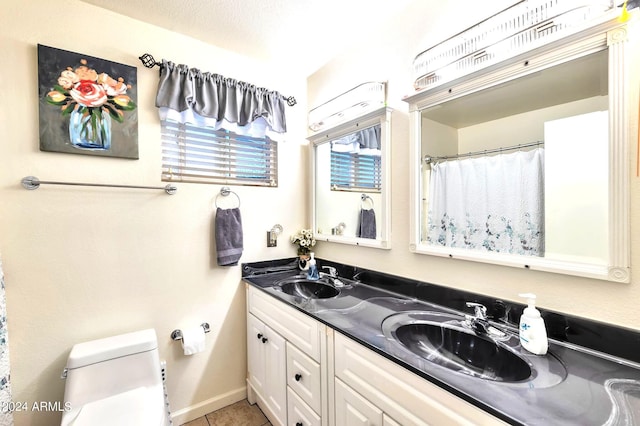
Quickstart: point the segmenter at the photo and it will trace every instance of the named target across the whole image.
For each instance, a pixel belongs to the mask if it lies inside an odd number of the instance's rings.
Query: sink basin
[[[340,291],[327,282],[322,280],[310,280],[303,276],[294,277],[282,280],[276,283],[274,287],[284,293],[306,299],[323,299],[335,297],[339,294]]]
[[[405,349],[423,359],[457,372],[487,380],[511,383],[525,381],[532,377],[532,371],[531,364],[509,347],[508,340],[513,340],[512,344],[517,344],[517,337],[506,337],[507,342],[500,342],[485,336],[476,334],[462,325],[461,318],[446,314],[424,315],[417,317],[404,314],[389,317],[383,324],[383,331],[385,335],[401,344]]]
[[[531,368],[527,362],[511,351],[486,338],[440,324],[419,323],[403,325],[395,330],[396,339],[413,353],[421,357],[439,364],[448,368],[482,378],[492,380],[510,382],[518,382],[528,379],[532,373]]]

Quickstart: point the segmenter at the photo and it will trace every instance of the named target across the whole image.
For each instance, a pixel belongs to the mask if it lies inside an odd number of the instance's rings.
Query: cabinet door
[[[340,380],[336,378],[335,383],[335,402],[336,426],[382,426],[383,416],[382,411],[346,385]]]
[[[287,406],[286,385],[287,381],[286,368],[286,341],[279,335],[250,313],[247,317],[248,378],[253,388],[268,407],[272,414],[276,417],[280,424],[286,424]]]
[[[274,414],[282,424],[286,424],[287,412],[287,383],[286,360],[286,340],[272,330],[267,326],[265,326],[265,338],[267,339],[264,343],[266,346],[264,371],[265,369],[265,387],[267,390],[264,395]]]
[[[265,336],[265,325],[249,313],[247,323],[248,377],[256,392],[261,396],[265,395],[265,355],[266,345],[261,341]]]

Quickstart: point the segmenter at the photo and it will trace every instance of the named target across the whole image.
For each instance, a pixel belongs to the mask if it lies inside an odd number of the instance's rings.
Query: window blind
[[[341,152],[335,152],[331,151],[331,188],[334,190],[347,190],[377,192],[381,192],[381,160],[380,156]]]
[[[212,128],[179,123],[171,120],[161,120],[162,162],[162,180],[201,183],[217,183],[262,186],[277,186],[277,143],[267,137],[261,138],[239,135],[223,129],[216,130]]]

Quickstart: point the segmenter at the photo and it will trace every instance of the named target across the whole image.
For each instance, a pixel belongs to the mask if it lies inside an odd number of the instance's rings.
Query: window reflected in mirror
[[[330,161],[331,165],[331,190],[338,191],[354,191],[381,192],[381,157],[380,124],[343,136],[329,142],[331,153]]]

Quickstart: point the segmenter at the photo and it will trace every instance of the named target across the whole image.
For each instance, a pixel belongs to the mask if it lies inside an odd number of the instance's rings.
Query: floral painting
[[[137,71],[136,67],[126,65],[86,55],[38,44],[39,114],[40,150],[47,151],[124,158],[138,159],[137,90]]]

